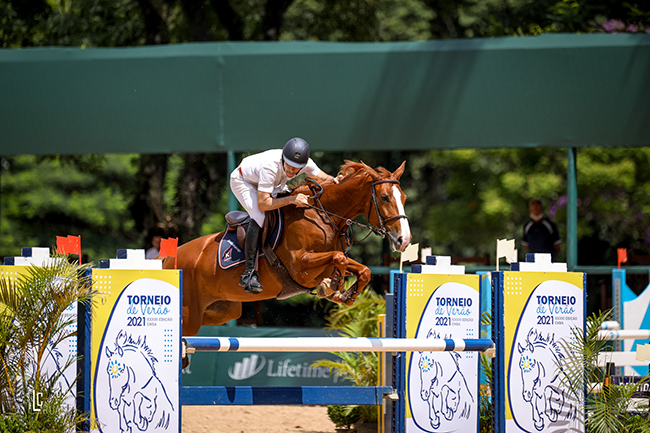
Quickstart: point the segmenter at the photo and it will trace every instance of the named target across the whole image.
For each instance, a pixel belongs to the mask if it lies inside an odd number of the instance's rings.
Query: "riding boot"
[[[245,269],[240,279],[239,285],[245,288],[246,292],[257,294],[261,292],[263,288],[259,281],[259,277],[257,272],[255,269],[255,264],[261,236],[261,229],[255,220],[251,219],[247,231],[245,241]]]

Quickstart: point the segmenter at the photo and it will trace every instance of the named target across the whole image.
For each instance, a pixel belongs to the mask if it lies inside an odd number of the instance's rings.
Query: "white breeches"
[[[234,170],[231,175],[230,180],[230,186],[231,190],[241,205],[258,224],[262,229],[265,218],[264,212],[260,211],[258,207],[258,191],[257,186],[246,182],[238,170]]]

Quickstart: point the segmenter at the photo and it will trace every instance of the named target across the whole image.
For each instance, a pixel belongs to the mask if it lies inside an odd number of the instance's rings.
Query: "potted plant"
[[[377,321],[378,315],[385,313],[385,299],[370,289],[360,294],[353,305],[338,304],[331,310],[327,318],[326,329],[333,331],[344,337],[378,337]],[[350,381],[356,386],[376,386],[378,375],[378,354],[373,352],[333,352],[341,360],[319,360],[313,366],[329,367],[338,375]],[[330,418],[338,427],[349,426],[350,420],[354,418],[355,428],[359,432],[367,426],[376,432],[377,418],[377,410],[376,406],[360,405],[348,405],[336,407],[328,406],[328,414]]]
[[[611,342],[597,337],[603,322],[611,318],[611,311],[595,313],[587,319],[585,332],[579,328],[573,328],[573,336],[569,341],[564,340],[560,343],[566,355],[561,364],[556,367],[562,378],[561,386],[570,392],[577,401],[585,400],[583,411],[587,433],[619,432],[624,433],[650,433],[650,412],[646,403],[640,405],[634,398],[637,387],[650,380],[649,374],[640,378],[640,382],[628,384],[615,384],[610,382],[610,372],[602,370],[599,364],[599,355],[611,350]]]
[[[65,329],[75,318],[66,319],[65,311],[75,302],[90,303],[93,294],[90,279],[86,271],[91,265],[80,265],[62,260],[52,260],[52,264],[40,267],[32,266],[26,268],[23,275],[11,279],[5,276],[0,277],[0,431],[9,433],[30,431],[67,432],[74,431],[78,423],[84,421],[87,415],[77,416],[75,407],[70,407],[66,402],[66,392],[76,386],[76,382],[70,383],[68,389],[63,389],[56,383],[67,367],[77,359],[71,359],[57,371],[44,373],[43,366],[50,350],[71,335]],[[38,396],[37,404],[34,396]]]

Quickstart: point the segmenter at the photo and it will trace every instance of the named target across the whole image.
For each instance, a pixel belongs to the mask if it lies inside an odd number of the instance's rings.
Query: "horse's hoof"
[[[182,369],[184,369],[188,367],[190,363],[189,356],[187,352],[187,340],[184,338],[182,338],[182,355],[181,353],[182,361]]]

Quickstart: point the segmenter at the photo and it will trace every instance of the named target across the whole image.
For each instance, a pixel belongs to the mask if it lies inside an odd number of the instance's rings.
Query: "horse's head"
[[[124,352],[120,346],[117,346],[115,351],[110,351],[106,346],[105,350],[108,361],[107,370],[109,389],[109,404],[112,410],[117,410],[119,406],[122,394],[128,386],[129,380],[129,373],[123,358]]]
[[[117,410],[124,395],[130,393],[130,386],[134,380],[132,376],[133,353],[129,338],[124,331],[120,331],[116,337],[114,350],[112,352],[108,347],[104,347],[107,360],[107,367],[106,371],[108,376],[109,392],[109,404],[112,410]]]
[[[532,400],[536,390],[539,390],[543,378],[545,374],[545,370],[542,364],[534,356],[531,343],[524,346],[518,345],[518,350],[520,354],[519,364],[522,380],[522,394],[524,401],[529,402]]]
[[[367,216],[370,223],[384,231],[391,243],[392,248],[396,251],[403,252],[409,244],[411,239],[411,233],[404,207],[406,196],[400,187],[399,179],[404,172],[405,166],[404,161],[399,168],[392,173],[382,168],[376,171],[368,167],[368,172],[372,178],[372,189],[371,193],[372,199]]]

